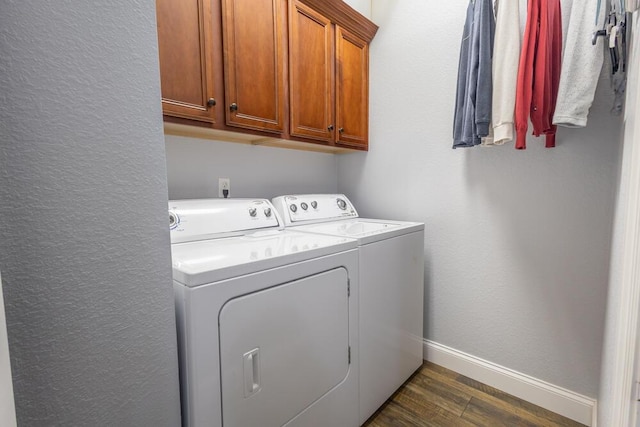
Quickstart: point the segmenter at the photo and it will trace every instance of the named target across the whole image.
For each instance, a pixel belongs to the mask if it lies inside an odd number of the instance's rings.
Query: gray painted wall
[[[339,190],[350,196],[362,215],[425,221],[425,338],[591,397],[597,397],[607,288],[611,234],[620,145],[620,119],[609,115],[611,103],[606,77],[601,83],[587,130],[560,130],[556,149],[543,149],[544,143],[531,137],[526,151],[516,151],[513,146],[452,150],[451,130],[460,38],[468,2],[426,2],[418,0],[373,1],[372,19],[381,27],[371,46],[370,83],[370,152],[338,156]]]
[[[154,0],[89,2],[69,1],[49,2],[1,2],[0,20],[0,258],[19,426],[68,425],[177,426],[180,422],[175,329],[166,210],[167,188],[159,86]]]
[[[230,197],[249,197],[272,198],[278,195],[304,193],[337,193],[337,161],[335,155],[286,149],[275,148],[171,136],[166,136],[167,169],[170,199],[218,197],[218,177],[230,178],[231,184]]]

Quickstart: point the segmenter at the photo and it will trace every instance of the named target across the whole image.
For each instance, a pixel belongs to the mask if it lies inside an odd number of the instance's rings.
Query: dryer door
[[[346,378],[349,368],[348,301],[348,277],[345,268],[338,268],[230,300],[220,311],[219,322],[223,426],[262,427],[279,427],[287,423],[341,383]]]

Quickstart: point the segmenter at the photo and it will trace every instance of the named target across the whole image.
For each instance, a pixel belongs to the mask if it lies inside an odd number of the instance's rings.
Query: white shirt
[[[493,81],[492,104],[492,137],[483,139],[483,145],[501,145],[512,140],[514,135],[514,115],[518,69],[521,46],[521,36],[519,2],[511,0],[495,1],[496,16],[496,29],[494,42],[492,70]]]

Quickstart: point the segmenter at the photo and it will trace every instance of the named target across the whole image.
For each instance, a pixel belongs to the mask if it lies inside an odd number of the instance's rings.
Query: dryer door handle
[[[243,355],[244,397],[247,398],[251,396],[260,390],[259,359],[259,348],[256,348]]]

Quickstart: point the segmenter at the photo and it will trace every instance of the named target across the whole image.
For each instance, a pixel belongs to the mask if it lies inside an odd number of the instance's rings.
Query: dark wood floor
[[[520,427],[539,426],[584,427],[583,425],[481,383],[429,362],[425,362],[421,369],[408,380],[362,427],[384,427],[445,426]]]

